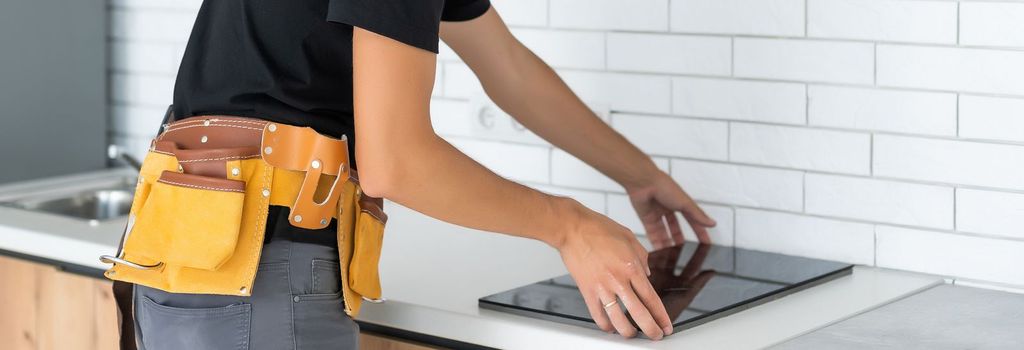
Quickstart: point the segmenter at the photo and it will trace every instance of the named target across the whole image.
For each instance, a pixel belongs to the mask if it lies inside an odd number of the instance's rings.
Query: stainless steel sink
[[[108,220],[127,216],[134,194],[134,179],[125,177],[94,183],[83,184],[63,191],[42,191],[25,195],[4,201],[0,201],[0,205],[31,211],[41,212],[82,219],[92,222]]]
[[[16,207],[27,210],[44,212],[92,220],[105,220],[126,216],[130,208],[133,192],[121,189],[104,189],[78,193],[70,197],[42,200],[25,200],[13,203]]]

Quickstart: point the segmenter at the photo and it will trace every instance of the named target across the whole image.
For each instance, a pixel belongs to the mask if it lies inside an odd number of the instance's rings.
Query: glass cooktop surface
[[[687,243],[651,252],[648,258],[652,273],[649,278],[664,304],[676,330],[688,328],[734,313],[832,279],[851,273],[852,265],[843,263],[721,246]],[[568,274],[478,299],[480,307],[593,328],[597,328],[573,279]]]

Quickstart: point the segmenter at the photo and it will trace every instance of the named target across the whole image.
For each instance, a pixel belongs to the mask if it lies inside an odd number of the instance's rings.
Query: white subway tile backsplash
[[[782,253],[813,258],[828,259],[871,266],[874,262],[874,226],[870,224],[856,223],[793,214],[741,208],[736,210],[736,246],[741,248]]]
[[[712,202],[791,211],[801,211],[803,207],[803,173],[798,171],[774,169],[730,164],[674,159],[671,163],[671,175],[693,198]]]
[[[451,63],[444,63],[443,68],[443,76],[444,82],[441,88],[443,91],[442,95],[446,97],[455,98],[473,98],[486,95],[479,80],[468,66],[460,62],[453,62]]]
[[[165,75],[137,74],[114,73],[110,76],[111,80],[111,100],[119,104],[138,106],[160,107],[165,108],[172,103],[172,98],[174,83],[174,77]]]
[[[729,207],[709,204],[699,204],[703,211],[709,216],[716,221],[716,226],[708,230],[709,236],[712,242],[717,245],[733,246],[733,209]],[[608,216],[637,234],[647,234],[627,195],[621,194],[608,194]],[[696,235],[683,216],[677,213],[677,219],[683,232],[684,239],[688,241],[697,241]]]
[[[804,32],[804,0],[761,0],[757,1],[739,0],[673,0],[671,4],[671,30],[676,32],[778,36],[802,36]]]
[[[432,126],[437,134],[444,136],[470,136],[474,135],[473,128],[474,121],[470,112],[470,105],[468,102],[459,100],[450,100],[434,98],[430,104],[430,110]]]
[[[729,38],[662,34],[616,33],[611,31],[608,35],[608,69],[642,72],[711,75],[726,76],[730,74],[731,43]]]
[[[958,188],[956,196],[956,222],[957,230],[962,231],[1003,236],[1020,239],[1024,239],[1024,194],[1017,193],[989,191]]]
[[[780,39],[755,38],[734,38],[734,75],[744,77],[804,81],[813,82],[828,82],[858,84],[872,84],[874,76],[874,51],[873,44],[856,42],[842,42],[818,40]]]
[[[803,128],[799,127],[766,125],[739,123],[730,123],[730,160],[739,162],[833,172],[856,174],[870,174],[871,143],[869,134],[839,131]]]
[[[461,61],[461,59],[455,51],[443,41],[439,39],[438,46],[438,55],[437,53],[438,67],[443,66],[442,62]]]
[[[885,180],[818,174],[806,174],[806,212],[812,214],[923,227],[953,229],[954,197],[953,189],[949,187],[917,184]]]
[[[146,73],[165,74],[171,76],[176,74],[179,62],[177,57],[178,48],[176,44],[159,43],[137,42],[114,41],[109,43],[110,51],[110,67],[113,71],[132,73]]]
[[[1024,266],[1024,242],[953,234],[884,226],[877,226],[877,266],[915,271],[957,277],[963,277],[1024,286],[1024,271],[1019,267]]]
[[[605,69],[605,34],[598,32],[571,31],[544,29],[536,29],[519,28],[511,30],[515,37],[552,67],[564,68]]]
[[[110,38],[138,41],[169,43],[176,43],[182,45],[188,40],[197,13],[192,11],[176,11],[153,9],[111,9],[110,14]]]
[[[616,182],[601,173],[592,167],[568,153],[558,149],[552,150],[551,171],[552,184],[574,188],[598,190],[612,192],[624,193],[624,189]],[[654,157],[653,160],[658,167],[667,172],[669,167],[667,158]]]
[[[804,124],[806,120],[806,89],[805,84],[776,82],[682,77],[677,77],[672,79],[672,113],[681,115],[712,118],[790,124]]]
[[[1015,2],[972,2],[960,2],[960,44],[976,46],[997,46],[1024,47],[1024,3]]]
[[[659,155],[721,160],[725,160],[728,156],[728,127],[727,122],[687,119],[668,117],[647,116],[624,114],[613,114],[611,126],[646,153]]]
[[[198,10],[203,0],[111,0],[110,4],[113,8],[146,9],[151,9],[172,10],[176,9],[181,10],[199,11]]]
[[[1024,142],[1024,99],[1003,98],[971,95],[960,95],[959,104],[959,136],[967,138],[974,138]]]
[[[120,134],[126,136],[146,140],[151,139],[156,136],[166,111],[166,106],[159,107],[149,106],[119,105],[113,105],[111,111],[113,128]]]
[[[485,97],[470,100],[470,132],[472,136],[483,139],[496,140],[545,146],[550,146],[550,144],[526,128],[511,116],[502,110]]]
[[[548,14],[548,0],[491,0],[492,6],[498,13],[505,23],[511,26],[543,26],[547,24]]]
[[[973,49],[947,47],[907,46],[881,44],[877,45],[877,85],[887,86],[972,92],[1024,95],[1024,63],[1024,51]]]
[[[669,77],[649,75],[567,70],[560,70],[559,75],[584,102],[604,104],[614,111],[643,112],[668,114],[671,109],[671,81]]]
[[[515,180],[542,183],[549,183],[550,148],[546,147],[498,142],[449,137],[447,140],[454,146],[464,153],[501,176]]]
[[[808,89],[809,107],[809,124],[833,127],[948,136],[955,136],[957,132],[957,95],[952,93],[941,93],[812,85]]]
[[[807,0],[807,26],[808,36],[813,37],[866,40],[948,44],[955,44],[957,39],[957,3],[950,1],[883,0]]]
[[[589,29],[612,30],[663,31],[668,30],[668,0],[633,0],[629,1],[613,0],[550,0],[550,23],[552,27]]]
[[[1024,146],[1008,145],[884,135],[874,135],[874,174],[879,176],[979,186],[1024,190]]]

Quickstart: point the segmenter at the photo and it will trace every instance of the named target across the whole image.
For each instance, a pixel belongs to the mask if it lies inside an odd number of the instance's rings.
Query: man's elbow
[[[359,184],[362,192],[372,197],[383,198],[393,198],[396,194],[397,185],[401,180],[399,179],[400,169],[397,169],[395,164],[381,158],[362,159],[357,156],[357,160],[359,165],[358,176]]]
[[[393,197],[396,180],[392,179],[392,175],[388,172],[378,170],[371,166],[363,166],[361,162],[358,174],[359,184],[362,192],[371,197],[384,198],[389,198]]]

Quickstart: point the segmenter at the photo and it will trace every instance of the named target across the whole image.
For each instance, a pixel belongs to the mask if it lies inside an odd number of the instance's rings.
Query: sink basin
[[[128,214],[134,192],[122,189],[104,189],[77,193],[70,197],[42,200],[27,200],[16,202],[14,206],[27,210],[44,212],[90,220],[105,220],[122,217]]]
[[[41,212],[92,221],[102,221],[124,217],[128,214],[134,194],[134,181],[128,177],[100,183],[86,184],[75,188],[57,192],[51,191],[26,195],[18,198],[0,202],[0,205],[31,211]]]

